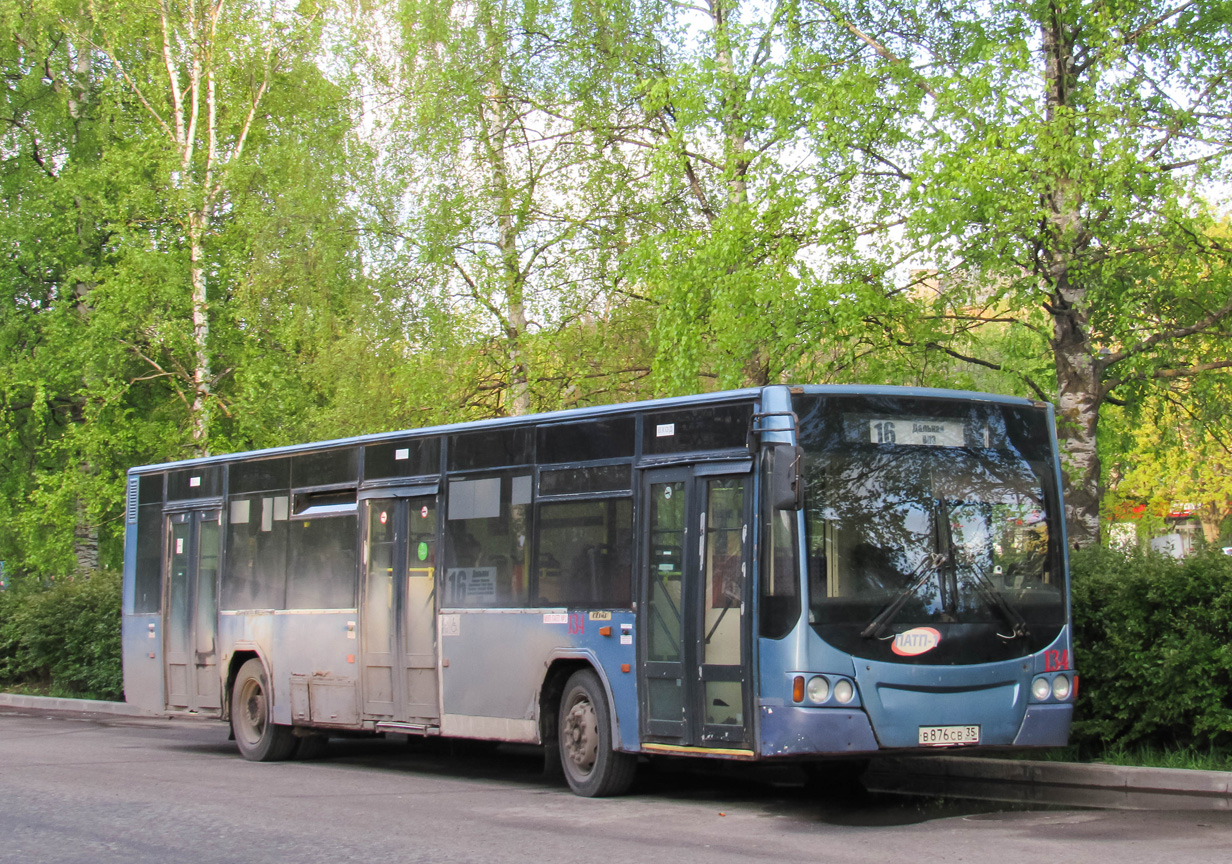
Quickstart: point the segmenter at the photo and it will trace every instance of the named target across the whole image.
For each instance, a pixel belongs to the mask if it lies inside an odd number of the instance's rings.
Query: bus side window
[[[574,500],[541,503],[536,524],[538,539],[538,553],[536,561],[536,596],[531,600],[538,605],[566,605],[576,607],[628,607],[631,601],[632,571],[632,501],[628,498],[608,498],[595,500]]]
[[[135,576],[134,613],[156,613],[162,610],[162,574],[161,565],[163,512],[161,503],[153,505],[144,505],[138,508],[137,525],[137,554]]]
[[[358,575],[356,551],[358,540],[358,521],[355,489],[346,489],[326,492],[295,494],[290,522],[289,561],[286,595],[287,609],[348,609],[356,607]]]
[[[290,530],[290,566],[288,570],[286,605],[288,609],[347,609],[356,607],[357,570],[355,553],[357,530],[357,515],[353,512],[343,515],[311,519],[293,518]]]
[[[285,601],[288,524],[288,496],[267,493],[231,498],[227,514],[226,545],[220,608],[227,610],[282,609]]]
[[[764,536],[769,540],[765,544],[763,572],[761,576],[759,632],[762,637],[781,638],[793,629],[800,614],[800,593],[797,588],[796,541],[796,512],[768,508]]]
[[[532,513],[532,476],[524,469],[489,477],[449,481],[446,525],[445,588],[442,605],[464,607],[513,607],[527,605]]]

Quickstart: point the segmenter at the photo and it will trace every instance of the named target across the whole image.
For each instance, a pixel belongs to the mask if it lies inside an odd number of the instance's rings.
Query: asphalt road
[[[617,799],[581,800],[541,775],[541,759],[532,751],[409,746],[399,741],[335,740],[323,761],[255,764],[239,759],[222,723],[56,715],[0,710],[0,862],[353,862],[709,862],[1010,862],[1215,862],[1228,860],[1232,844],[1232,813],[997,809],[1006,805],[860,794],[849,789],[826,795],[805,790],[791,770],[698,771],[673,763],[643,773],[632,795]]]

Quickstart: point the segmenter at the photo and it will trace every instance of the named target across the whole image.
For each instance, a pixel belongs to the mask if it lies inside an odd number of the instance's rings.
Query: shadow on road
[[[656,756],[642,763],[631,796],[677,802],[689,802],[723,809],[760,810],[768,816],[786,816],[791,822],[862,827],[885,827],[917,824],[938,819],[1019,811],[1047,811],[1048,807],[1025,807],[987,801],[868,792],[859,782],[843,777],[828,785],[824,774],[809,776],[795,765],[754,764]],[[537,794],[568,794],[564,782],[544,775],[544,753],[539,747],[461,740],[408,738],[392,735],[387,738],[361,737],[332,737],[326,752],[311,761],[348,770],[415,774],[437,778],[491,782],[518,786]],[[187,742],[168,737],[162,746],[199,753],[217,753],[220,757],[240,759],[221,724],[216,740]]]

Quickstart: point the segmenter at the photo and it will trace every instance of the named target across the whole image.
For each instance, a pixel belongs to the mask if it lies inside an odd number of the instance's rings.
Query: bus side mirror
[[[801,448],[783,444],[770,447],[770,498],[772,506],[779,510],[800,510],[803,506],[804,482],[802,472],[802,462],[803,452]]]

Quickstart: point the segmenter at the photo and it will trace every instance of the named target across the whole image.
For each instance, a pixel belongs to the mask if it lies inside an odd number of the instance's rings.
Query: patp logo
[[[897,634],[894,639],[892,649],[895,654],[902,656],[916,656],[927,652],[937,647],[941,639],[941,635],[938,630],[930,627],[919,627]]]

